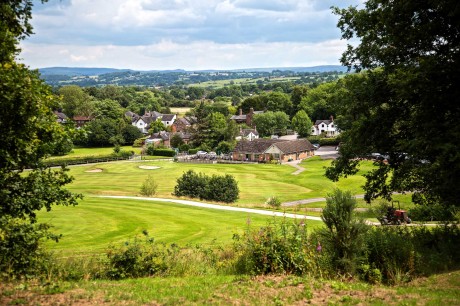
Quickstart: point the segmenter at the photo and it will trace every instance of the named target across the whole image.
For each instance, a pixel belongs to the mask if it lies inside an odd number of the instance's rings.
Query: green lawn
[[[102,252],[109,243],[123,241],[140,234],[145,229],[159,241],[184,245],[190,243],[209,244],[216,240],[220,243],[230,243],[233,233],[241,231],[245,228],[248,217],[248,213],[230,212],[198,208],[169,203],[134,200],[100,198],[96,196],[108,195],[138,196],[141,185],[148,175],[152,175],[158,184],[157,198],[175,198],[172,194],[177,178],[189,169],[209,175],[226,173],[235,176],[240,189],[240,198],[233,206],[270,209],[265,203],[268,197],[276,196],[283,202],[311,198],[324,197],[336,187],[352,191],[353,194],[361,194],[364,178],[360,175],[372,167],[372,163],[364,163],[359,174],[335,183],[328,180],[324,175],[324,167],[329,165],[330,161],[313,158],[301,163],[307,169],[299,175],[292,174],[296,169],[288,165],[248,164],[188,164],[169,161],[117,162],[70,167],[70,173],[75,179],[68,187],[73,192],[82,193],[85,197],[77,207],[54,207],[50,213],[40,212],[40,221],[52,223],[56,228],[56,232],[65,235],[59,244],[50,244],[53,249],[66,252],[83,253]],[[251,225],[258,226],[265,224],[270,217],[251,214]],[[153,170],[141,169],[142,165],[160,167]],[[308,207],[324,207],[324,203],[308,204]],[[300,211],[299,213],[319,216],[321,213]],[[320,226],[321,222],[308,222],[313,227]],[[363,202],[360,206],[367,207]],[[295,209],[285,209],[290,212]]]
[[[369,169],[371,164],[365,164],[364,169],[357,175],[343,179],[336,183],[329,180],[324,176],[324,167],[330,164],[330,161],[326,161],[315,158],[302,164],[307,170],[297,175],[291,175],[296,169],[288,165],[252,164],[195,164],[175,163],[171,161],[123,162],[97,164],[86,166],[73,167],[70,172],[76,179],[69,187],[72,191],[95,195],[121,195],[134,196],[138,195],[141,184],[149,174],[153,176],[158,184],[157,197],[171,198],[177,178],[187,171],[192,169],[197,172],[202,172],[208,175],[226,173],[234,176],[240,189],[240,198],[235,205],[242,207],[262,207],[269,196],[276,196],[283,202],[325,196],[336,187],[349,190],[354,194],[363,194],[361,187],[364,183],[364,179],[360,174]],[[139,169],[141,165],[156,166],[160,169],[152,170]],[[100,168],[103,172],[87,172]]]
[[[54,250],[72,254],[83,253],[99,253],[104,251],[110,243],[124,242],[141,234],[143,230],[147,230],[150,236],[155,238],[157,242],[173,243],[183,246],[190,244],[199,244],[208,245],[215,243],[222,245],[230,243],[235,232],[241,234],[248,225],[256,227],[266,225],[271,217],[237,212],[231,212],[193,207],[170,203],[136,200],[97,198],[93,197],[87,197],[76,207],[56,207],[50,212],[40,212],[39,221],[53,224],[55,232],[62,233],[63,237],[58,244],[49,242],[49,246]],[[308,221],[308,226],[316,227],[322,224],[318,221]]]
[[[114,152],[114,148],[112,147],[94,148],[85,148],[75,147],[69,154],[62,156],[53,156],[49,158],[55,160],[72,158],[91,157],[105,156],[109,155]],[[137,154],[140,154],[141,148],[135,148],[131,146],[122,146],[121,149],[127,151],[133,151]]]

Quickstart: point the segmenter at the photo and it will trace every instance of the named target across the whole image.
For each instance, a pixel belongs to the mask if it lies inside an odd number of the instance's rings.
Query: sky
[[[338,17],[331,12],[330,6],[344,7],[362,5],[363,0],[50,0],[43,5],[40,0],[34,0],[32,25],[35,33],[21,43],[22,52],[19,56],[20,60],[34,69],[48,67],[97,67],[142,70],[158,70],[181,69],[189,70],[285,67],[308,67],[322,65],[340,65],[339,59],[348,42],[341,39],[341,34],[337,26]]]

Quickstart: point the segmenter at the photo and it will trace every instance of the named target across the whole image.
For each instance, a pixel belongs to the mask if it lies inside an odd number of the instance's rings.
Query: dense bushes
[[[44,272],[46,264],[51,257],[42,247],[41,242],[46,239],[52,239],[57,241],[59,237],[50,233],[49,230],[50,226],[46,224],[32,224],[20,219],[3,216],[0,219],[0,279],[3,278],[9,279],[23,276],[32,277],[39,275]]]
[[[316,256],[315,251],[308,238],[306,224],[302,221],[291,221],[284,220],[278,224],[275,220],[266,226],[254,231],[248,231],[241,237],[237,235],[234,236],[235,244],[235,251],[240,254],[236,266],[236,271],[240,273],[250,274],[288,273],[303,274],[313,271],[314,263],[311,259]]]
[[[201,173],[197,174],[193,170],[189,170],[182,175],[177,181],[177,184],[174,189],[174,196],[185,196],[193,198],[198,198],[202,200],[208,200],[229,203],[235,202],[239,196],[239,190],[236,181],[233,176],[227,174],[223,176],[213,175],[210,177]]]
[[[164,149],[156,148],[153,146],[148,146],[147,149],[146,153],[149,155],[154,156],[161,156],[174,157],[176,153],[174,150],[168,149]]]
[[[340,141],[341,141],[340,136],[338,136],[334,138],[326,138],[318,136],[310,136],[306,138],[312,143],[317,143],[321,145],[322,146],[335,146],[339,145]]]

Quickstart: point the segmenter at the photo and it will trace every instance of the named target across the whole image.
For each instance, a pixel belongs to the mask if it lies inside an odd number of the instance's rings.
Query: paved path
[[[213,209],[216,209],[230,211],[244,212],[263,215],[282,217],[292,218],[297,219],[305,219],[309,220],[322,221],[320,217],[310,216],[295,214],[286,213],[266,210],[245,208],[229,206],[212,204],[205,203],[187,200],[173,199],[157,198],[143,197],[121,196],[97,196],[104,198],[124,199],[141,200],[147,201],[170,202],[191,206]]]
[[[301,204],[308,204],[318,202],[325,202],[327,198],[321,197],[320,198],[316,198],[306,199],[289,202],[285,202],[280,205],[286,207],[295,206]],[[359,198],[360,199],[364,198],[364,195],[356,195],[355,198]]]
[[[302,167],[298,164],[302,161],[300,160],[294,160],[296,161],[287,162],[283,163],[291,166],[297,169],[297,171],[293,172],[292,175],[297,175],[305,171],[305,168]]]

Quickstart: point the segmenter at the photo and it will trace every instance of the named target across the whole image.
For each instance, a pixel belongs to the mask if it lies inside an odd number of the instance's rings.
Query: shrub
[[[152,238],[147,237],[145,242],[143,243],[136,238],[132,242],[128,241],[119,247],[111,246],[107,252],[108,261],[106,274],[108,278],[112,279],[135,278],[155,275],[166,271],[167,267],[165,260],[167,253],[164,248],[164,245],[155,244]]]
[[[335,268],[342,272],[353,273],[359,263],[360,257],[363,255],[365,247],[364,241],[366,232],[368,228],[365,224],[363,219],[358,217],[354,214],[354,210],[357,204],[355,199],[348,190],[347,193],[337,189],[326,197],[326,204],[321,217],[327,227],[319,230],[319,235],[323,244],[323,249],[327,255],[331,257],[332,262]]]
[[[143,183],[141,187],[140,192],[141,195],[149,197],[155,195],[158,187],[158,185],[155,180],[153,176],[149,175],[145,181]]]
[[[314,264],[313,258],[317,256],[314,249],[314,245],[311,245],[308,238],[306,225],[303,221],[283,219],[282,223],[277,223],[275,219],[266,226],[259,229],[251,231],[248,229],[242,237],[238,235],[234,235],[234,244],[235,252],[240,253],[236,266],[237,272],[242,273],[257,274],[280,273],[287,273],[304,274],[313,270]]]
[[[278,197],[274,196],[272,196],[267,199],[266,204],[276,209],[279,209],[281,206],[281,202]]]
[[[31,277],[39,275],[44,271],[47,262],[51,259],[51,255],[44,250],[42,246],[43,240],[48,239],[52,239],[58,241],[59,236],[54,235],[49,232],[50,225],[44,224],[32,224],[24,220],[3,216],[0,219],[0,278],[5,278],[10,279],[22,276]]]
[[[185,196],[193,198],[198,198],[202,199],[207,185],[207,177],[200,173],[199,175],[192,170],[188,170],[190,171],[185,172],[181,177],[177,179],[177,183],[174,189],[174,196]]]
[[[206,192],[203,198],[207,200],[219,201],[226,203],[233,203],[238,199],[239,195],[239,191],[237,183],[233,176],[227,174],[223,176],[214,175],[207,180]]]
[[[188,152],[188,154],[192,155],[197,153],[199,150],[197,149],[189,149]]]
[[[168,149],[164,149],[156,148],[153,146],[148,146],[147,149],[146,153],[149,155],[154,156],[161,156],[174,157],[176,153],[174,150]]]
[[[145,138],[139,138],[135,140],[134,141],[132,146],[135,147],[141,147],[143,146],[145,142]]]
[[[239,196],[239,191],[237,183],[233,176],[227,174],[223,176],[214,175],[209,177],[201,173],[197,174],[192,169],[183,174],[180,178],[177,179],[177,183],[174,189],[174,196],[185,196],[193,198],[198,198],[202,200],[206,200],[219,201],[227,203],[235,202]]]

